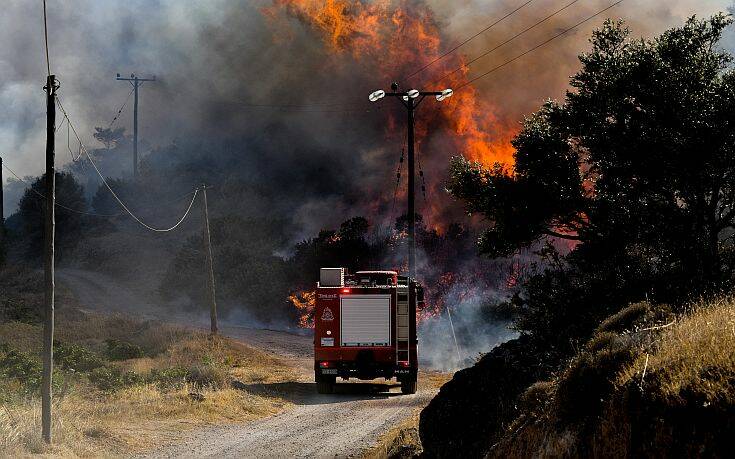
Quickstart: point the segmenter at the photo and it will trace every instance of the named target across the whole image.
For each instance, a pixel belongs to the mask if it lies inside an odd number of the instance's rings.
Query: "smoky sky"
[[[144,84],[140,93],[140,133],[144,150],[176,144],[184,151],[203,151],[224,161],[237,157],[237,176],[257,184],[269,198],[283,197],[284,202],[272,206],[285,212],[305,235],[360,213],[386,214],[390,207],[401,138],[403,127],[399,109],[387,103],[370,105],[366,94],[390,83],[371,60],[333,51],[311,24],[284,12],[275,20],[264,13],[271,1],[209,0],[131,0],[124,2],[86,0],[48,1],[51,66],[61,83],[60,97],[87,145],[99,147],[92,137],[93,127],[107,125],[130,91],[130,84],[114,80],[117,73],[157,77],[157,82]],[[42,172],[45,132],[43,27],[41,1],[4,0],[0,22],[0,153],[8,166],[25,176]],[[500,125],[515,125],[546,98],[562,98],[569,76],[577,70],[577,55],[586,48],[590,30],[605,19],[601,17],[475,84],[478,96],[490,102]],[[429,6],[444,50],[521,4],[521,0],[413,0],[394,4],[410,9],[411,5]],[[692,14],[704,16],[728,9],[729,0],[626,1],[605,16],[625,19],[636,36],[651,36],[679,23]],[[534,45],[612,2],[582,0],[563,14],[470,67],[471,77]],[[567,3],[556,0],[537,0],[460,50],[470,59]],[[439,195],[443,206],[456,208],[441,189],[449,157],[463,152],[433,148],[423,156],[430,192]],[[129,105],[118,124],[131,130],[133,113]],[[17,196],[11,193],[6,198],[6,209],[15,208]],[[61,167],[68,159],[59,152],[57,161]],[[388,115],[398,122],[387,128]],[[126,171],[104,171],[112,176]]]

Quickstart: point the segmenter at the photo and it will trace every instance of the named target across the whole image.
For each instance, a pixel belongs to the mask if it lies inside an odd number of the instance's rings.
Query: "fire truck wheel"
[[[330,394],[334,393],[334,386],[336,382],[336,377],[321,376],[318,377],[316,382],[317,384],[317,392],[320,394]]]
[[[412,394],[416,393],[417,387],[417,378],[408,378],[401,381],[401,392],[404,394]]]

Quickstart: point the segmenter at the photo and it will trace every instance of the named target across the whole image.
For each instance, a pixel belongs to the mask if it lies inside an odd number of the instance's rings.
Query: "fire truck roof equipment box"
[[[341,287],[344,285],[345,269],[343,268],[320,268],[320,280],[319,285],[322,287]]]

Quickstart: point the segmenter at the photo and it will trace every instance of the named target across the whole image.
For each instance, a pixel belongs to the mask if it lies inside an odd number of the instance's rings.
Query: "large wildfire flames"
[[[369,2],[354,0],[274,0],[274,5],[263,12],[283,30],[283,14],[298,18],[319,34],[325,46],[331,51],[332,60],[326,66],[337,66],[347,58],[358,62],[369,74],[381,69],[375,80],[376,89],[396,80],[401,81],[404,89],[413,88],[432,90],[459,87],[467,81],[467,69],[460,54],[454,53],[430,66],[424,71],[410,78],[406,77],[440,56],[445,47],[431,10],[420,2],[381,0]],[[474,87],[469,85],[463,87],[448,101],[425,110],[417,120],[416,130],[419,147],[429,134],[429,130],[449,134],[450,144],[445,148],[486,164],[500,163],[512,166],[513,150],[509,142],[517,130],[499,122],[491,105],[477,98]],[[403,130],[395,128],[401,124],[395,119],[390,119],[388,131],[400,136]],[[462,66],[460,71],[448,73]]]
[[[289,21],[295,18],[317,35],[328,52],[329,62],[324,63],[325,70],[343,65],[356,65],[368,74],[374,74],[376,68],[381,70],[374,78],[374,87],[365,89],[365,98],[367,91],[387,86],[391,81],[399,81],[403,89],[416,88],[430,90],[461,87],[448,101],[441,103],[425,103],[416,121],[416,137],[419,150],[425,161],[433,157],[446,163],[449,154],[461,154],[470,159],[490,165],[499,163],[512,168],[514,151],[509,142],[518,130],[499,121],[491,104],[479,98],[471,85],[464,86],[468,70],[460,53],[453,53],[434,63],[421,72],[409,78],[412,73],[437,59],[453,43],[445,43],[430,8],[421,2],[382,0],[367,2],[355,0],[275,0],[271,6],[262,10],[280,37],[289,27]],[[445,301],[443,297],[455,284],[459,276],[453,273],[444,273],[436,285],[427,286],[430,301],[427,309],[419,313],[419,319],[441,314]],[[314,291],[306,291],[293,294],[288,298],[298,312],[300,327],[313,327]],[[387,141],[396,145],[403,142],[404,129],[400,111],[388,112]],[[423,211],[431,220],[442,213],[439,200],[431,200]],[[437,189],[441,187],[441,179],[434,177],[435,182],[428,185]]]

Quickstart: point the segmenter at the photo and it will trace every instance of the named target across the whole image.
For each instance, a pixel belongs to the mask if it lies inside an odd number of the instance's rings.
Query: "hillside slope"
[[[437,445],[448,444],[474,457],[613,457],[729,456],[735,444],[735,297],[723,297],[691,306],[685,313],[674,316],[666,305],[634,304],[605,320],[575,356],[546,380],[537,381],[515,396],[513,392],[503,388],[513,365],[503,365],[504,373],[491,374],[493,360],[497,360],[508,351],[497,350],[478,364],[470,375],[487,374],[482,382],[476,377],[470,383],[465,375],[457,375],[422,415],[422,440],[428,456],[449,456],[448,451]],[[435,427],[448,420],[447,413],[461,409],[467,414],[473,406],[486,413],[480,418],[465,419],[482,421],[483,425],[450,435],[438,436]],[[481,397],[489,392],[509,396],[502,404]],[[510,407],[504,412],[492,411],[497,406]]]

